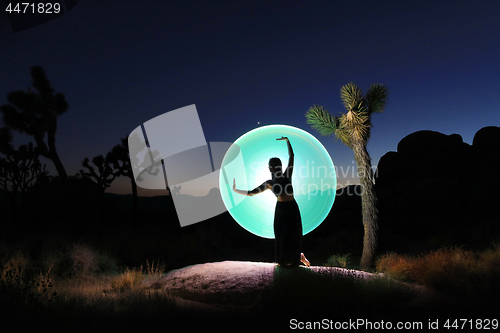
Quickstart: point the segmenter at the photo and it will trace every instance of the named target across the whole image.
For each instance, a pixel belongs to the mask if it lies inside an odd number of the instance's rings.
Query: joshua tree
[[[0,158],[0,191],[4,192],[11,200],[12,218],[12,222],[17,222],[18,215],[17,200],[17,193],[21,192],[21,210],[26,201],[26,197],[32,190],[36,183],[48,174],[44,165],[41,164],[38,158],[38,149],[33,147],[31,142],[27,145],[21,145],[16,151],[11,144],[12,136],[8,128],[0,128],[0,152],[6,155],[6,158]]]
[[[128,138],[121,138],[121,144],[114,146],[108,155],[117,176],[125,176],[131,179],[133,199],[133,210],[132,214],[133,222],[132,221],[134,227],[138,227],[139,223],[137,215],[138,213],[138,196],[137,187],[132,168],[132,164],[139,166],[145,163],[145,161],[140,161],[137,156],[130,156],[128,144]],[[145,171],[151,175],[155,175],[160,171],[159,164],[156,163],[152,166],[147,168]],[[151,151],[151,158],[154,159],[159,156],[159,151]],[[137,180],[141,180],[140,176]]]
[[[3,120],[8,127],[21,133],[26,133],[34,137],[40,155],[52,160],[61,179],[65,182],[68,178],[64,167],[56,151],[55,138],[57,127],[57,117],[67,111],[68,107],[64,94],[60,93],[55,93],[42,67],[36,66],[31,68],[31,75],[33,79],[33,85],[37,92],[35,92],[28,88],[27,92],[18,90],[10,93],[7,96],[8,104],[0,106],[0,110],[3,114]],[[45,135],[47,135],[47,142],[45,142]]]
[[[128,143],[127,138],[121,139],[121,144],[114,146],[109,154],[109,159],[112,164],[115,171],[116,176],[124,176],[129,177],[131,181],[133,202],[132,203],[132,219],[133,219],[132,223],[134,227],[138,226],[137,212],[138,210],[138,199],[137,186],[135,182],[130,160],[129,155]]]
[[[388,88],[382,84],[372,84],[364,97],[357,84],[349,83],[341,88],[340,95],[347,112],[339,116],[333,116],[321,106],[313,106],[306,113],[307,122],[322,135],[327,136],[334,134],[344,144],[353,150],[358,169],[358,173],[362,189],[362,215],[364,230],[363,250],[360,265],[360,269],[369,270],[373,268],[377,244],[378,216],[376,195],[374,189],[371,159],[367,150],[367,144],[370,137],[371,124],[371,117],[373,113],[378,113],[384,110],[388,97]]]
[[[101,214],[100,218],[102,223],[104,216],[104,192],[111,184],[116,177],[117,176],[114,172],[110,156],[112,155],[109,152],[105,157],[102,155],[95,156],[92,160],[93,164],[97,167],[97,170],[89,164],[89,159],[85,158],[82,164],[88,171],[80,170],[80,175],[84,177],[88,177],[92,179],[96,182],[100,189],[101,210]]]
[[[13,138],[12,133],[10,129],[6,127],[2,127],[1,129],[0,127],[0,153],[7,154],[14,150],[12,144],[12,140]]]
[[[80,170],[80,175],[92,178],[99,186],[103,194],[111,184],[116,176],[111,165],[109,154],[105,157],[102,155],[97,156],[92,159],[93,164],[97,167],[97,172],[89,163],[89,159],[85,158],[82,164],[88,171]]]

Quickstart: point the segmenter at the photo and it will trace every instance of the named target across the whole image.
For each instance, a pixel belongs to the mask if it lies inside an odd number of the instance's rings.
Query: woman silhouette
[[[277,196],[277,202],[275,210],[274,222],[275,246],[275,255],[276,261],[279,266],[298,266],[302,262],[307,266],[311,266],[309,262],[301,251],[302,243],[302,224],[300,211],[293,194],[292,181],[291,183],[294,160],[294,154],[290,143],[287,137],[282,137],[276,140],[285,140],[288,146],[289,160],[286,170],[282,173],[282,168],[281,159],[274,157],[269,160],[269,169],[273,178],[268,180],[256,188],[250,191],[236,189],[235,179],[233,179],[233,191],[243,195],[252,196],[269,189]]]

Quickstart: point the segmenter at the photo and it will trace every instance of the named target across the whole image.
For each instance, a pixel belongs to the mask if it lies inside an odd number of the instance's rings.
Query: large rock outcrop
[[[284,306],[281,299],[277,300],[267,294],[272,287],[277,294],[282,287],[305,302],[319,302],[328,290],[322,290],[324,294],[308,294],[318,291],[312,283],[328,283],[329,288],[352,288],[352,293],[356,293],[357,288],[367,288],[363,282],[368,282],[372,279],[380,278],[384,275],[334,267],[324,267],[320,266],[285,268],[277,267],[275,263],[243,261],[222,261],[193,265],[171,271],[162,278],[157,284],[181,306],[190,309],[197,309],[215,314],[220,313],[250,313],[278,306]],[[395,289],[403,293],[410,293],[408,300],[413,299],[412,304],[424,300],[429,301],[429,297],[437,298],[442,296],[424,287],[391,280],[394,285]],[[335,303],[335,297],[340,301],[351,296],[343,294],[340,290],[333,293],[332,300],[327,296],[328,302]],[[366,290],[359,294],[365,295]],[[307,308],[307,303],[301,305]],[[321,277],[328,278],[322,281]],[[277,302],[269,305],[268,302]],[[290,295],[292,301],[294,296]]]
[[[491,126],[483,128],[476,133],[472,145],[463,142],[462,137],[457,134],[447,135],[433,131],[418,131],[407,136],[400,141],[396,152],[392,151],[387,153],[380,159],[376,174],[376,189],[379,200],[380,222],[380,232],[382,236],[386,235],[395,236],[405,239],[440,238],[450,243],[442,245],[458,245],[484,242],[494,236],[498,237],[500,219],[495,208],[500,199],[500,127]]]

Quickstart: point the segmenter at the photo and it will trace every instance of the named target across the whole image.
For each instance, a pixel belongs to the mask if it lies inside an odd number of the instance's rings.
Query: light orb
[[[270,189],[250,197],[233,192],[233,179],[235,179],[237,188],[241,190],[252,190],[271,178],[271,174],[268,168],[269,159],[273,157],[279,157],[285,169],[288,164],[288,152],[286,140],[276,141],[283,136],[288,137],[294,153],[294,166],[292,178],[295,199],[300,209],[304,236],[321,224],[331,210],[335,197],[337,181],[334,165],[330,156],[322,144],[311,134],[301,129],[285,125],[270,125],[260,127],[250,131],[238,138],[228,150],[225,155],[220,168],[219,186],[222,199],[227,209],[236,222],[249,232],[264,238],[274,239],[274,213],[277,199]]]

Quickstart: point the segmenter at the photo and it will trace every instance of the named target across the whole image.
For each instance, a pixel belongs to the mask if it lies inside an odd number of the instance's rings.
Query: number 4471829
[[[498,329],[498,319],[475,319],[477,320],[469,319],[456,319],[453,321],[448,319],[443,326],[448,329],[463,329],[467,328],[472,329]]]
[[[9,2],[5,10],[6,12],[13,13],[28,13],[51,14],[53,13],[58,14],[61,10],[61,5],[58,3],[36,3],[38,4],[32,3],[13,3]]]

